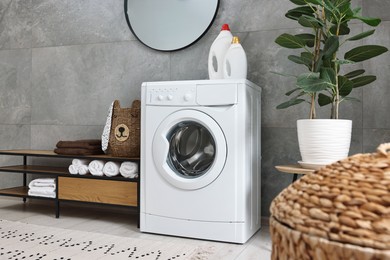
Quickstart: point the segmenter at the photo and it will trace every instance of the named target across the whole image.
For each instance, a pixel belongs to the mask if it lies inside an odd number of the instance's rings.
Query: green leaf
[[[337,60],[333,62],[336,62],[334,63],[339,65],[350,64],[355,64],[355,62],[350,60]]]
[[[338,50],[339,46],[339,41],[338,36],[331,36],[326,40],[323,51],[325,52],[323,54],[325,59],[328,58],[332,57],[333,54]]]
[[[303,15],[298,19],[298,23],[305,27],[314,28],[320,28],[324,26],[322,22],[319,20],[313,17],[305,15]]]
[[[300,99],[294,98],[290,100],[281,104],[280,104],[275,108],[280,109],[284,109],[289,107],[295,105],[299,104],[305,101],[304,99]]]
[[[285,33],[281,35],[274,41],[278,44],[283,47],[293,49],[302,48],[305,46],[305,42],[300,38],[290,34]]]
[[[306,0],[306,2],[316,5],[322,5],[322,1],[320,0]]]
[[[325,80],[328,84],[330,86],[335,86],[336,82],[336,75],[335,71],[331,68],[322,67],[320,73],[320,78]]]
[[[314,15],[313,15],[315,8],[314,11],[311,7],[307,6],[302,6],[295,8],[288,11],[285,15],[286,17],[294,20],[298,20],[302,15],[306,15],[314,17]]]
[[[289,55],[288,58],[289,60],[293,61],[293,62],[298,64],[302,64],[306,65],[304,61],[303,61],[301,57],[294,55]]]
[[[292,74],[283,73],[279,72],[271,71],[269,72],[277,75],[289,77],[293,77],[297,78],[297,76]]]
[[[284,94],[287,96],[289,96],[293,93],[298,90],[300,90],[300,88],[296,88],[294,89],[289,91]]]
[[[365,46],[360,46],[353,49],[344,54],[344,58],[348,60],[350,60],[356,62],[364,61],[382,54],[389,50],[385,47],[377,45],[367,45]]]
[[[343,97],[344,100],[353,101],[357,102],[361,102],[358,98],[350,97]]]
[[[318,96],[318,103],[320,106],[324,106],[329,104],[332,103],[332,98],[324,94],[320,93]]]
[[[311,34],[298,34],[294,36],[298,37],[303,40],[308,47],[314,47],[315,35]]]
[[[352,17],[362,21],[363,22],[369,25],[374,27],[378,26],[381,22],[381,19],[377,18],[365,17],[357,15],[355,15]]]
[[[290,0],[291,2],[297,5],[306,5],[306,2],[303,0]]]
[[[359,12],[363,9],[360,7],[358,7],[352,10],[355,17],[358,13],[361,13]]]
[[[340,25],[339,31],[337,34],[337,25],[334,25],[330,28],[330,32],[334,35],[347,35],[351,32],[350,31],[349,27],[345,24],[344,23]]]
[[[313,58],[313,54],[309,52],[303,52],[302,51],[301,56],[302,61],[304,61],[306,65],[310,68],[312,64]]]
[[[353,82],[351,81],[347,78],[343,76],[338,76],[338,81],[339,95],[344,97],[350,94],[353,88]]]
[[[328,88],[328,84],[327,84],[326,80],[322,79],[304,78],[306,79],[299,80],[297,81],[297,85],[304,91],[307,93],[312,93],[324,90]]]
[[[362,39],[371,35],[375,32],[375,28],[374,30],[367,31],[354,36],[347,39],[345,40],[349,41],[353,41]]]
[[[359,69],[361,70],[356,70],[348,73],[343,76],[346,77],[350,79],[360,75],[364,73],[366,71],[363,69]]]
[[[368,76],[363,76],[356,78],[355,78],[351,80],[353,84],[353,88],[355,88],[363,86],[371,83],[376,80],[376,76],[372,75],[366,75]]]

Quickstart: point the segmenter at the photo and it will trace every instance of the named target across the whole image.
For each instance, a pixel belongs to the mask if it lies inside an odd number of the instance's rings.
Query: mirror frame
[[[208,31],[211,27],[218,13],[220,2],[220,0],[217,0],[217,4],[215,12],[213,17],[210,22],[208,26],[200,36],[187,45],[184,46],[176,49],[164,50],[158,49],[150,46],[143,42],[137,35],[134,31],[131,25],[129,17],[127,12],[128,2],[130,0],[124,0],[124,11],[127,24],[131,31],[138,41],[149,48],[150,48],[157,51],[169,52],[178,51],[186,48],[194,44],[204,36]]]

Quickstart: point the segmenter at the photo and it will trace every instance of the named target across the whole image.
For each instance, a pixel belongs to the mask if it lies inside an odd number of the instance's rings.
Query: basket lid
[[[270,214],[281,223],[287,225],[291,228],[307,234],[335,241],[384,250],[390,250],[390,151],[390,143],[379,145],[377,153],[367,154],[358,154],[324,167],[313,173],[304,176],[282,191],[271,203]]]

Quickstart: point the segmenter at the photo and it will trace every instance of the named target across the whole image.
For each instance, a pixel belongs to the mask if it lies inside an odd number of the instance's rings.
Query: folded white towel
[[[79,166],[83,165],[87,165],[89,164],[89,160],[85,159],[73,159],[72,161],[72,165]]]
[[[38,178],[33,180],[29,183],[29,187],[30,189],[36,187],[47,187],[54,188],[55,190],[56,186],[55,179],[53,178]]]
[[[28,191],[38,192],[43,193],[41,194],[52,193],[56,191],[56,188],[54,187],[32,187],[28,189],[30,190]]]
[[[81,175],[85,175],[89,173],[89,170],[88,165],[80,165],[78,168],[78,173]]]
[[[72,175],[78,174],[78,166],[71,164],[70,166],[69,164],[68,170],[70,174],[74,174]]]
[[[117,176],[119,173],[120,163],[111,161],[107,162],[106,162],[103,168],[103,174],[109,177]]]
[[[103,169],[105,164],[104,161],[98,160],[94,160],[89,163],[88,168],[90,173],[95,176],[103,176]]]
[[[41,191],[31,190],[31,188],[28,192],[28,195],[33,196],[43,197],[54,198],[56,197],[56,195],[55,191],[50,192],[46,191]]]
[[[138,176],[138,164],[134,162],[126,161],[121,164],[119,171],[122,176],[128,178],[137,178]]]

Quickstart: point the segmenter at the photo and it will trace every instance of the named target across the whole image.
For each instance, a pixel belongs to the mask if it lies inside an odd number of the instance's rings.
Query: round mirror
[[[152,49],[164,51],[172,51],[184,48],[194,43],[204,35],[211,25],[217,13],[219,4],[219,0],[131,0],[124,0],[124,9],[128,25],[135,36],[144,44]]]

